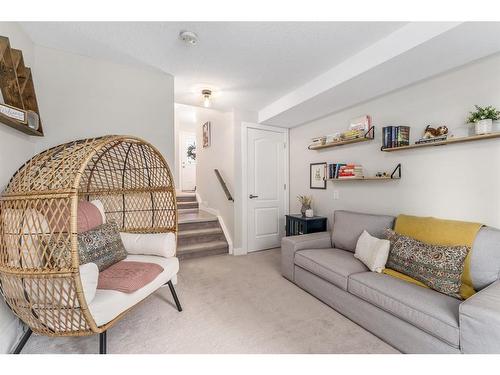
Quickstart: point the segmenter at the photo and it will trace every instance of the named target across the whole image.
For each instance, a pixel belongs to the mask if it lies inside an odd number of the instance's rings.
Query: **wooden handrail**
[[[214,169],[215,175],[216,173],[217,178],[221,185],[228,200],[234,202],[234,200],[231,194],[228,189],[226,184],[221,175],[218,169]]]

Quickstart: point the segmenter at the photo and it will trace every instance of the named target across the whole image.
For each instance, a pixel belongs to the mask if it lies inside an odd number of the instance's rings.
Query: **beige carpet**
[[[184,310],[180,314],[175,308],[168,287],[162,288],[133,310],[127,316],[108,331],[108,353],[396,353],[394,349],[282,277],[279,271],[279,250],[271,250],[238,257],[223,255],[183,261],[176,288]],[[51,338],[32,336],[22,353],[98,353],[98,336],[78,338]]]

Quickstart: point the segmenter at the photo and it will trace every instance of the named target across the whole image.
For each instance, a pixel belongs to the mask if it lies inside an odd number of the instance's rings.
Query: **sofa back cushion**
[[[472,282],[475,290],[478,291],[494,282],[500,278],[500,230],[492,227],[482,227],[479,231],[474,241],[471,254],[470,269]]]
[[[332,245],[336,248],[354,252],[356,247],[357,242],[360,236],[363,232],[365,230],[371,235],[378,238],[385,238],[384,231],[387,227],[392,230],[395,218],[392,216],[361,213],[341,210],[334,211],[334,217],[332,235]]]

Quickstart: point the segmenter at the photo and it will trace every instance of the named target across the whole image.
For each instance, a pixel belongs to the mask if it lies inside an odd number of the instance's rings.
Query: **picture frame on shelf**
[[[326,189],[327,184],[326,177],[326,168],[327,162],[323,162],[319,163],[310,163],[310,189]]]
[[[209,122],[205,122],[203,125],[202,131],[203,141],[203,148],[207,148],[208,147],[211,145],[211,123]]]

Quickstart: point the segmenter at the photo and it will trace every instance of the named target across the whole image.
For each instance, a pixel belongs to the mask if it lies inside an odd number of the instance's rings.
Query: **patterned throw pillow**
[[[80,265],[91,262],[96,263],[100,272],[112,265],[126,258],[127,254],[122,242],[119,232],[117,224],[113,222],[108,222],[88,231],[78,234],[78,247],[80,259]]]
[[[391,247],[386,267],[398,271],[419,281],[426,285],[430,288],[453,297],[460,299],[461,276],[463,272],[465,259],[470,249],[468,246],[445,246],[431,245],[397,233],[389,229],[386,229],[386,235],[391,243]]]

